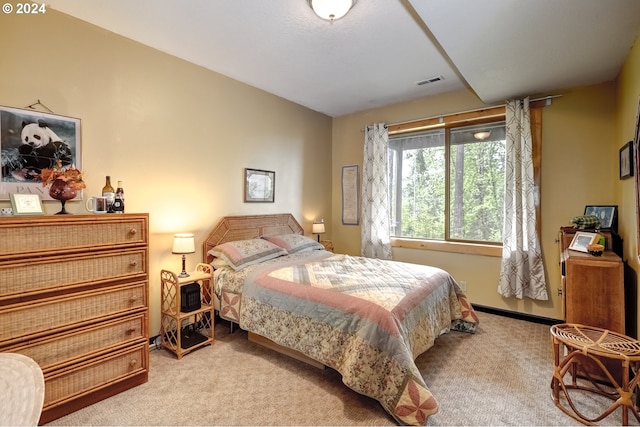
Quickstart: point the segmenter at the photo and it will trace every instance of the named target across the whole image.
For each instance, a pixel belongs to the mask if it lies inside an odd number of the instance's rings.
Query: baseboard
[[[156,335],[154,336],[149,338],[149,346],[150,350],[154,350],[159,349],[161,348],[160,341],[160,335]]]
[[[550,325],[564,323],[564,321],[562,320],[539,316],[518,312],[491,307],[474,304],[472,304],[474,309],[477,311],[493,314],[516,319],[528,321],[541,324]]]

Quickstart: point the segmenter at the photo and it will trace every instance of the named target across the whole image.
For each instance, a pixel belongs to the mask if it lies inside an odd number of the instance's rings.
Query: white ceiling
[[[640,0],[359,0],[345,17],[332,23],[319,19],[303,0],[47,0],[50,7],[162,51],[333,117],[469,87],[486,103],[497,103],[509,98],[550,92],[580,85],[595,84],[615,79],[640,30]],[[424,85],[416,83],[435,76],[443,76],[443,81]]]

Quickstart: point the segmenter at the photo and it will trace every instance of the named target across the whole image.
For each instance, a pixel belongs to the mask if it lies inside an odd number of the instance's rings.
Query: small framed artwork
[[[600,236],[598,233],[580,232],[576,232],[569,246],[569,249],[578,251],[588,253],[587,246],[593,244],[598,243]]]
[[[10,196],[13,214],[14,215],[44,215],[42,203],[40,196],[37,194],[17,194],[11,193]]]
[[[633,149],[633,141],[628,141],[619,151],[619,161],[620,179],[624,179],[632,177],[634,174],[634,167],[633,162],[634,156]]]
[[[274,202],[275,184],[275,172],[271,171],[245,168],[244,185],[244,202]]]
[[[612,229],[617,232],[617,205],[586,205],[585,208],[584,215],[594,215],[599,218],[600,224],[600,228],[607,229]]]

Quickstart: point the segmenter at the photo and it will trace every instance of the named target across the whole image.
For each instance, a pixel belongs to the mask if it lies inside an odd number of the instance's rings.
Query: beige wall
[[[613,83],[565,90],[543,110],[542,199],[542,245],[548,279],[550,301],[519,300],[514,298],[505,299],[497,293],[497,288],[501,258],[436,252],[396,247],[393,252],[396,260],[434,265],[449,271],[457,280],[467,282],[467,295],[477,304],[552,318],[562,318],[561,301],[557,294],[560,278],[556,238],[560,225],[570,225],[572,217],[582,214],[586,204],[616,204],[615,190],[618,184],[617,148],[622,145],[615,137],[615,101],[616,87]],[[363,127],[374,122],[395,123],[485,107],[474,94],[468,91],[458,92],[363,112],[334,119],[333,134],[333,202],[332,209],[333,239],[336,250],[358,255],[360,250],[360,227],[341,225],[340,172],[342,165],[354,163],[362,165]]]
[[[22,108],[39,99],[56,113],[82,119],[83,168],[88,184],[86,196],[99,194],[106,174],[125,182],[127,212],[150,212],[151,335],[159,331],[159,269],[179,269],[179,258],[170,254],[171,238],[175,232],[194,231],[198,245],[222,215],[276,212],[293,212],[309,235],[313,218],[325,218],[328,238],[332,238],[337,251],[353,254],[360,253],[360,228],[341,224],[341,167],[352,164],[362,165],[363,127],[374,122],[394,123],[485,107],[473,93],[465,90],[333,119],[51,10],[45,15],[30,18],[31,26],[15,15],[0,17],[0,48],[3,53],[0,105]],[[618,82],[565,90],[543,113],[542,211],[542,241],[551,299],[547,302],[502,298],[496,291],[500,262],[498,258],[396,248],[393,255],[397,260],[436,265],[447,269],[458,280],[467,281],[469,297],[478,304],[554,318],[562,318],[557,289],[559,285],[558,251],[555,240],[558,228],[582,212],[586,204],[618,204],[620,208],[620,230],[625,240],[625,257],[634,269],[638,268],[633,180],[618,181],[618,148],[632,138],[640,86],[640,48],[636,45],[626,62]],[[276,171],[276,202],[272,204],[245,204],[242,200],[242,176],[245,166]],[[71,212],[86,213],[80,201],[68,204]],[[58,202],[45,202],[46,213],[57,212]],[[188,257],[188,266],[200,261],[200,253]],[[8,201],[0,201],[0,207],[10,206]]]
[[[150,218],[151,335],[159,333],[159,272],[161,268],[180,269],[180,258],[170,253],[173,233],[195,232],[198,252],[187,259],[187,268],[200,260],[199,245],[219,218],[223,215],[292,212],[310,235],[313,218],[322,217],[329,223],[330,213],[331,118],[67,16],[49,9],[46,15],[28,17],[29,25],[18,15],[0,16],[0,50],[3,55],[0,84],[0,105],[23,108],[39,99],[57,114],[80,118],[82,122],[82,169],[86,172],[87,187],[84,197],[100,194],[106,175],[112,175],[112,182],[124,180],[127,212],[149,212]],[[276,171],[275,203],[243,204],[242,180],[245,167]],[[66,205],[73,213],[86,213],[83,202],[71,202]],[[47,214],[59,211],[59,201],[44,202]],[[9,201],[0,201],[0,207],[10,207]]]
[[[640,36],[636,41],[623,67],[618,80],[617,91],[616,126],[615,138],[616,144],[620,147],[628,141],[633,140],[636,121],[640,106]],[[627,179],[618,182],[616,186],[616,196],[619,207],[619,214],[620,232],[624,240],[624,251],[626,260],[631,268],[637,272],[640,268],[638,257],[637,220],[636,213],[636,199],[634,179]],[[640,331],[640,320],[636,318],[637,326],[636,331]]]

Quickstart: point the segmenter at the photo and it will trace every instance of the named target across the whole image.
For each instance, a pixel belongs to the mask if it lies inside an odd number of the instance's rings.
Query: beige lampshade
[[[312,234],[324,234],[325,232],[325,226],[323,220],[319,221],[321,222],[314,222],[312,226]]]
[[[177,254],[185,254],[194,253],[195,251],[194,235],[191,233],[179,233],[174,235],[172,253]]]

